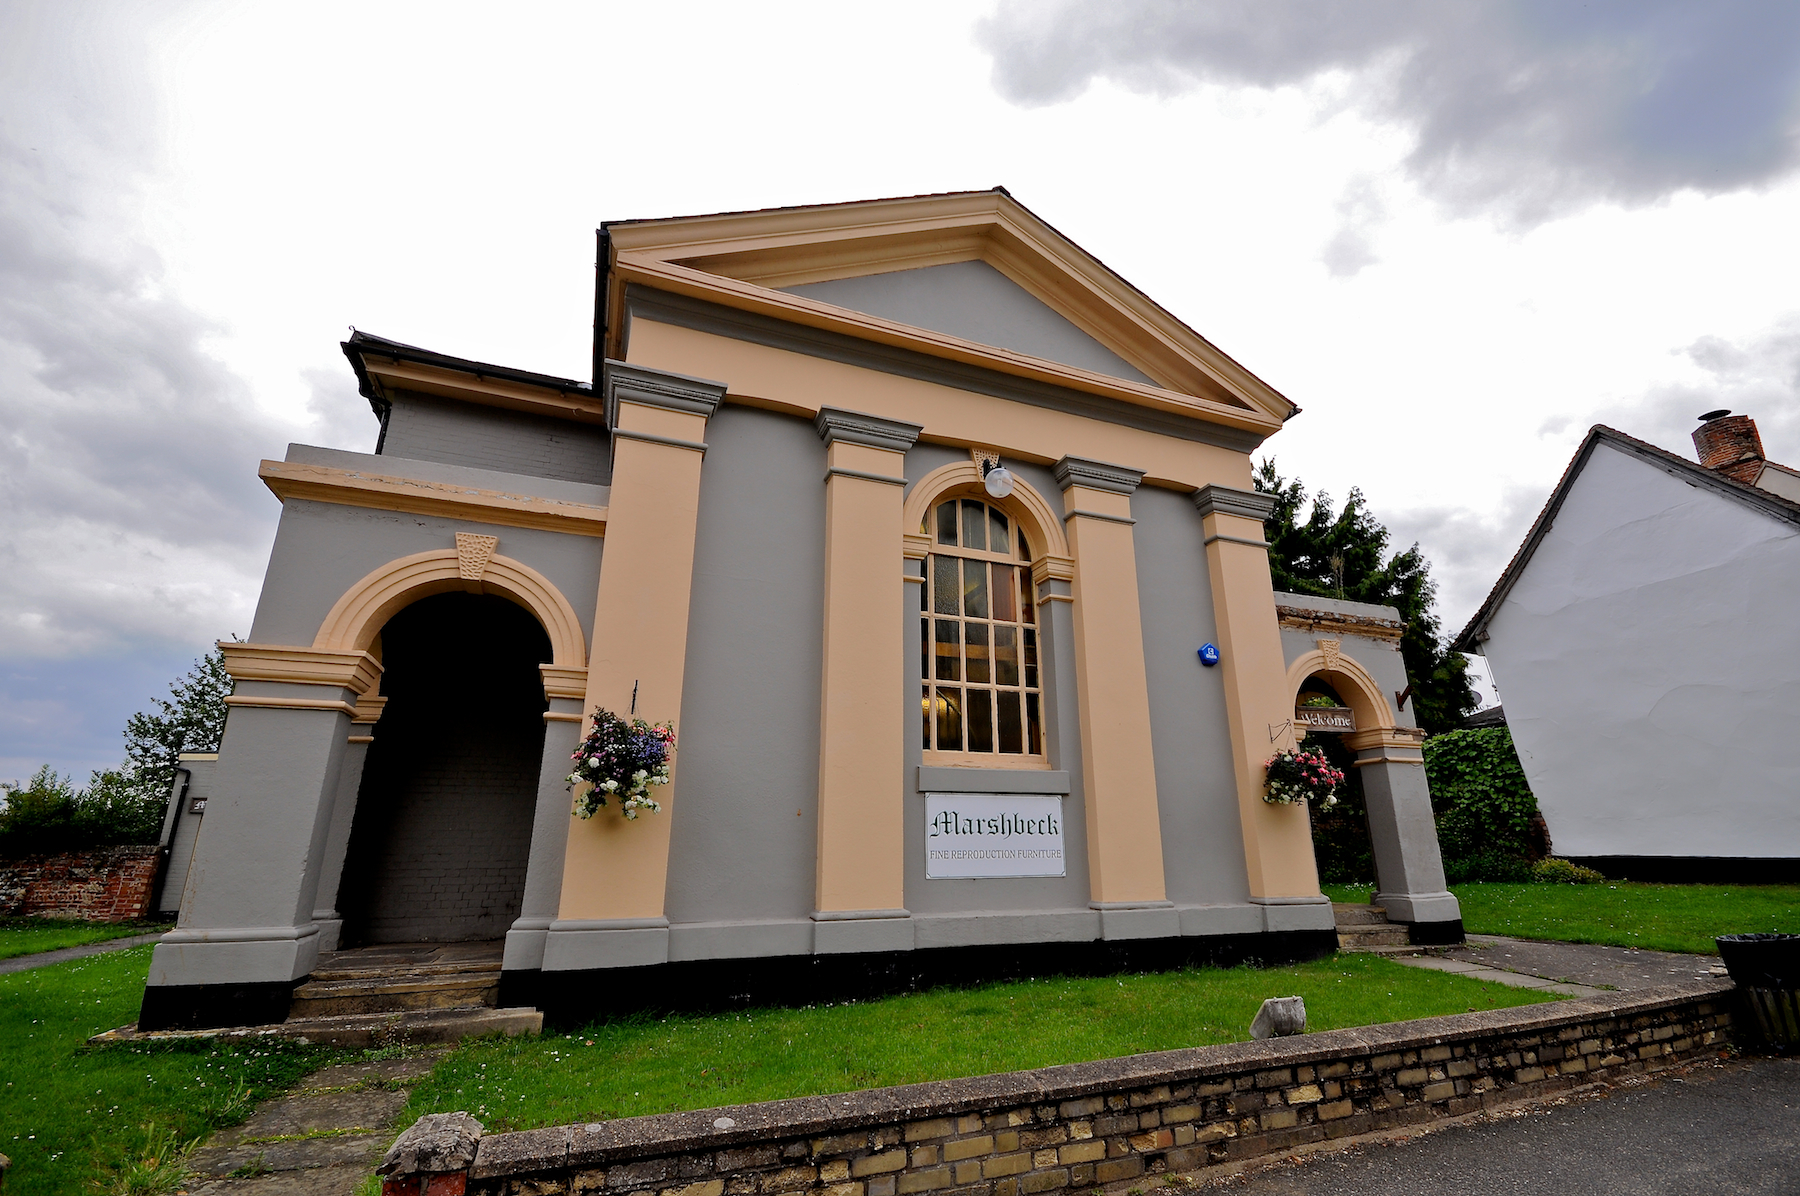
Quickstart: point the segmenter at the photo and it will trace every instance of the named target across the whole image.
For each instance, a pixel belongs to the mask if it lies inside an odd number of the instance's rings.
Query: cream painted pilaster
[[[1178,933],[1178,916],[1166,896],[1130,498],[1144,475],[1138,470],[1067,456],[1057,463],[1053,473],[1063,490],[1067,536],[1073,561],[1073,622],[1091,899],[1101,916],[1103,938],[1137,937]]]
[[[1269,930],[1312,929],[1321,916],[1316,910],[1289,914],[1275,912],[1284,905],[1323,906],[1323,927],[1331,925],[1329,906],[1320,893],[1307,809],[1303,806],[1272,805],[1262,800],[1265,761],[1279,749],[1294,746],[1293,714],[1263,530],[1273,500],[1264,495],[1211,485],[1197,491],[1194,501],[1201,515],[1221,658],[1219,666],[1224,687],[1251,897],[1268,908]]]
[[[904,841],[904,736],[913,724],[906,705],[895,706],[894,695],[908,691],[905,630],[907,586],[893,548],[903,521],[905,454],[922,431],[919,426],[827,407],[819,412],[815,425],[827,445],[825,586],[814,949],[818,954],[911,949],[914,935],[905,906]]]
[[[637,716],[653,722],[678,722],[680,717],[701,474],[707,423],[724,394],[724,385],[609,360],[605,374],[605,399],[614,441],[610,509],[599,583],[583,714],[600,706],[627,717],[635,698]],[[664,810],[627,822],[613,806],[569,826],[557,920],[550,926],[543,959],[546,971],[659,963],[667,959],[667,924],[664,911],[671,823],[679,814],[679,741],[672,782],[655,794]]]

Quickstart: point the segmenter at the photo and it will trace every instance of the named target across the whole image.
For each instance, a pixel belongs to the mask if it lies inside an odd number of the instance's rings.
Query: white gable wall
[[[787,292],[871,315],[1131,381],[1155,384],[1151,379],[985,261],[968,261],[781,288]]]
[[[1571,487],[1554,523],[1489,625],[1486,649],[1523,765],[1560,855],[1800,857],[1800,734],[1800,624],[1793,608],[1800,576],[1800,530],[1601,443]]]

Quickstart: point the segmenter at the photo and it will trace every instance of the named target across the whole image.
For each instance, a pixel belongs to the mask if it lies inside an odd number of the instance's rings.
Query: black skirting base
[[[1439,946],[1461,944],[1466,940],[1462,919],[1449,921],[1406,923],[1411,944],[1418,946]]]
[[[295,982],[265,982],[261,983],[164,986],[146,986],[137,1026],[140,1031],[180,1029],[207,1029],[275,1024],[286,1020]]]
[[[796,1006],[864,999],[932,988],[1047,976],[1088,976],[1175,970],[1193,966],[1279,965],[1326,957],[1338,949],[1335,929],[1239,935],[964,947],[880,953],[683,961],[639,967],[569,971],[511,970],[502,973],[498,1003],[504,1007],[535,1007],[544,1013],[546,1027],[567,1030],[638,1012],[714,1012],[758,1006]]]
[[[1800,884],[1800,858],[1637,856],[1618,855],[1614,856],[1567,856],[1573,863],[1599,871],[1608,879],[1660,883],[1701,884]]]

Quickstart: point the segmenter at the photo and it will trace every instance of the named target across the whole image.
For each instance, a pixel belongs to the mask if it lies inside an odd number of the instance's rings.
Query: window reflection
[[[927,527],[935,529],[936,548],[927,562],[927,585],[921,595],[921,745],[928,750],[997,756],[1044,754],[1034,596],[1028,540],[1003,509],[977,499],[944,500],[926,520]]]

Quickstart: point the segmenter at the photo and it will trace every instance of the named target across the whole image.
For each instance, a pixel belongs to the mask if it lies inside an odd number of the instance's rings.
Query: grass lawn
[[[1124,977],[1038,980],[900,996],[877,1001],[793,1010],[767,1009],[721,1015],[642,1018],[596,1026],[577,1034],[469,1042],[445,1058],[413,1094],[403,1121],[430,1112],[469,1110],[491,1130],[513,1130],[1016,1070],[1159,1050],[1241,1041],[1264,997],[1300,994],[1306,998],[1309,1030],[1324,1030],[1540,1002],[1552,996],[1406,967],[1369,955],[1342,955],[1308,964],[1270,969],[1210,969]]]
[[[165,930],[169,925],[158,923],[130,923],[110,924],[46,918],[0,919],[0,959],[60,949],[89,943]]]
[[[1476,883],[1454,886],[1468,932],[1716,955],[1715,936],[1732,933],[1800,930],[1800,886],[1683,885],[1607,882],[1593,885]],[[1369,886],[1325,886],[1334,901],[1364,902],[1369,898]]]
[[[343,1052],[283,1043],[223,1046],[200,1042],[87,1048],[87,1036],[134,1021],[142,994],[152,946],[144,946],[0,976],[0,1152],[11,1157],[6,1196],[52,1196],[88,1192],[162,1192],[181,1177],[180,1148],[216,1127],[241,1121],[257,1102],[292,1085],[304,1072],[338,1059]]]

